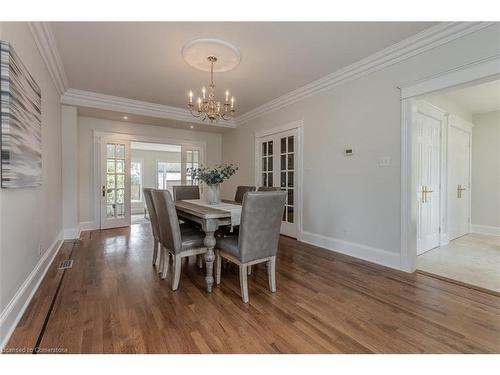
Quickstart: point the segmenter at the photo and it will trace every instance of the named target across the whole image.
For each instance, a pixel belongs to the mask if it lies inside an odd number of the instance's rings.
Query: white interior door
[[[417,162],[418,166],[417,181],[417,205],[418,209],[417,224],[417,256],[440,245],[440,187],[441,171],[440,167],[441,141],[441,127],[444,120],[444,116],[436,116],[419,107],[417,114],[416,124],[417,128]]]
[[[130,188],[131,183],[130,174],[130,142],[112,137],[102,138],[101,145],[101,224],[101,229],[130,226],[131,203]]]
[[[297,210],[298,206],[297,202],[298,198],[297,192],[298,184],[298,133],[297,129],[293,129],[268,136],[259,139],[259,157],[257,185],[268,187],[278,187],[282,190],[287,192],[286,204],[282,219],[281,230],[281,234],[296,238],[297,236]]]
[[[470,133],[450,125],[448,132],[448,208],[448,227],[449,239],[452,240],[469,233],[469,216],[470,182]]]

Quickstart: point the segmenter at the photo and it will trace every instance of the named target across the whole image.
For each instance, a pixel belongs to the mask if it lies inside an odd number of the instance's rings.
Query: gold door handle
[[[462,191],[465,191],[466,189],[467,188],[463,187],[459,184],[457,187],[457,198],[462,198]]]
[[[427,195],[428,194],[433,192],[433,190],[428,190],[428,188],[427,186],[423,186],[422,189],[422,203],[426,203],[428,202]]]
[[[424,203],[426,202],[426,198],[425,194],[426,188],[425,186],[422,186],[421,195],[421,202]]]

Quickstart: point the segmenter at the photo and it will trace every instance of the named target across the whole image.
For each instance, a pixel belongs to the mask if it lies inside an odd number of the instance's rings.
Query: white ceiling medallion
[[[238,49],[229,43],[222,40],[210,38],[200,38],[189,42],[182,48],[182,56],[188,64],[196,69],[209,72],[211,67],[210,62],[206,60],[209,55],[217,58],[217,64],[213,67],[215,72],[226,72],[231,70],[238,66],[241,60],[241,55]]]

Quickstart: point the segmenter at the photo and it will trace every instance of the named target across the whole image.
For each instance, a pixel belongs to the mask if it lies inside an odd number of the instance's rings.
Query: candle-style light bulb
[[[234,102],[235,100],[233,96],[231,99],[231,109],[234,109]]]
[[[225,102],[228,103],[229,101],[229,90],[226,90],[225,95]]]
[[[202,92],[203,100],[207,99],[206,98],[206,91],[205,87],[202,87]]]
[[[198,110],[201,111],[201,108],[202,100],[199,96],[198,98]]]
[[[193,92],[191,91],[189,91],[189,103],[192,104],[193,100]]]

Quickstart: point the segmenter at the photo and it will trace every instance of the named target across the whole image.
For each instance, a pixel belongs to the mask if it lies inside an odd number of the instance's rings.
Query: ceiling
[[[493,81],[452,91],[444,95],[459,106],[471,114],[478,114],[500,110],[500,80]]]
[[[188,42],[196,38],[218,38],[233,44],[241,53],[241,63],[232,71],[215,74],[215,80],[220,98],[227,87],[236,98],[237,116],[350,64],[434,25],[428,22],[285,22],[222,23],[138,22],[53,22],[51,25],[67,78],[71,88],[182,108],[186,106],[188,90],[193,89],[197,93],[209,80],[208,73],[196,70],[188,65],[181,56],[182,47]]]

